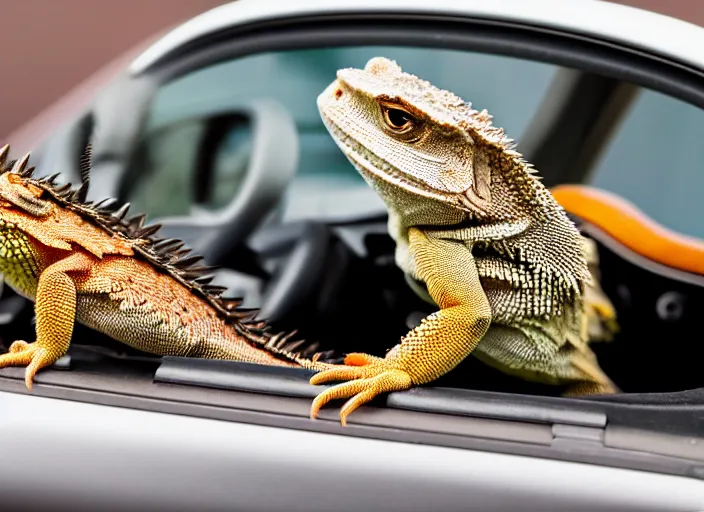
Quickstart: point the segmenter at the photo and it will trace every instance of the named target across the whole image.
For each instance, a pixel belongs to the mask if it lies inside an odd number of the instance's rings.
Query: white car
[[[392,57],[405,69],[490,111],[551,186],[567,182],[588,184],[624,196],[661,224],[693,237],[704,237],[704,213],[701,139],[704,127],[704,29],[645,11],[594,0],[339,0],[335,2],[242,0],[217,7],[183,24],[149,46],[116,75],[93,82],[80,101],[68,98],[49,109],[57,126],[35,119],[8,141],[15,153],[31,148],[40,174],[62,173],[60,179],[78,182],[78,154],[90,137],[95,159],[89,199],[114,196],[164,225],[164,235],[181,237],[221,270],[216,280],[280,328],[295,328],[327,349],[384,353],[429,309],[409,288],[394,263],[384,207],[333,143],[319,117],[315,100],[340,67],[361,67],[372,56]],[[152,356],[136,353],[85,328],[76,328],[70,355],[37,376],[33,393],[25,392],[22,368],[0,369],[0,509],[263,510],[704,511],[704,354],[700,316],[704,302],[704,276],[666,266],[633,253],[588,222],[583,229],[598,242],[603,287],[617,308],[621,330],[614,342],[595,345],[602,366],[625,392],[615,396],[566,399],[558,391],[512,379],[470,359],[443,379],[418,389],[393,394],[358,410],[342,428],[336,407],[327,407],[317,421],[307,418],[317,389],[307,383],[309,372],[227,362]],[[5,288],[0,299],[0,333],[4,343],[33,337],[32,306]]]

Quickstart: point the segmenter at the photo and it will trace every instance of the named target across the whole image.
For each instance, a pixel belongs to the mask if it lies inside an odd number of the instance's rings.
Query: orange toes
[[[359,392],[344,404],[340,411],[340,421],[342,426],[346,426],[347,422],[347,417],[353,412],[366,403],[370,402],[379,394],[374,388],[370,388]]]
[[[0,368],[15,366],[26,366],[25,377],[25,383],[28,390],[32,391],[33,379],[39,370],[54,363],[58,359],[49,354],[48,350],[39,346],[36,342],[32,343],[28,343],[19,339],[11,345],[8,353],[0,355]]]
[[[381,362],[384,359],[363,353],[350,353],[345,357],[344,364],[350,366],[362,366]]]
[[[17,353],[25,350],[29,345],[30,344],[23,340],[16,340],[10,345],[9,349],[9,353]]]
[[[10,347],[8,353],[0,355],[0,368],[4,368],[6,367],[27,365],[31,362],[33,353],[32,346],[23,341],[14,341]]]
[[[357,367],[348,367],[341,365],[331,368],[320,372],[312,376],[308,383],[315,385],[323,384],[328,382],[335,381],[349,380],[363,377],[363,370]]]
[[[315,419],[319,413],[320,409],[330,402],[338,399],[350,397],[363,390],[366,383],[366,379],[361,380],[356,380],[337,385],[319,394],[314,400],[311,409],[310,415],[311,419]]]
[[[332,387],[324,391],[316,397],[312,405],[310,416],[312,420],[316,418],[321,408],[331,401],[344,398],[351,398],[344,405],[340,412],[341,425],[346,426],[348,416],[362,405],[374,399],[380,394],[408,389],[413,385],[412,380],[409,374],[402,370],[396,369],[388,369],[374,365],[373,370],[376,375],[365,378],[352,377],[354,368],[344,369],[352,380]],[[329,380],[341,380],[340,373]],[[371,373],[372,368],[366,368],[364,373]],[[320,373],[336,372],[341,370],[329,370]],[[326,380],[330,375],[324,375],[322,380]]]
[[[25,371],[25,383],[28,390],[32,391],[33,380],[37,372],[41,369],[54,363],[54,359],[50,357],[46,349],[38,347],[34,352],[32,359]]]

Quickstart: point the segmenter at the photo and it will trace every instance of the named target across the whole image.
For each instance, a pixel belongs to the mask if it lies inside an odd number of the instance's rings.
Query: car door
[[[222,268],[217,278],[279,327],[299,326],[326,347],[386,350],[425,312],[395,268],[383,205],[352,168],[326,133],[315,108],[315,98],[343,66],[360,66],[377,54],[396,59],[403,67],[488,109],[553,185],[568,181],[597,184],[624,194],[628,184],[658,188],[641,179],[644,166],[659,177],[659,158],[626,159],[638,140],[644,155],[661,147],[642,143],[653,133],[665,138],[672,130],[648,128],[643,120],[673,108],[696,126],[704,103],[702,71],[678,61],[566,30],[551,30],[537,23],[484,17],[458,7],[450,14],[413,12],[401,6],[377,11],[348,6],[344,17],[312,9],[240,24],[235,10],[228,24],[219,16],[209,31],[202,20],[177,34],[180,44],[157,46],[101,94],[93,106],[41,150],[40,169],[61,171],[63,180],[79,180],[76,155],[89,139],[95,147],[90,199],[114,196],[162,223],[168,236],[182,237]],[[374,508],[508,510],[689,510],[702,503],[701,413],[704,408],[696,351],[686,334],[702,300],[701,280],[669,278],[633,264],[630,295],[645,297],[635,310],[618,293],[618,281],[608,288],[619,309],[636,327],[648,320],[651,333],[614,341],[614,379],[630,383],[626,394],[595,400],[566,399],[499,376],[471,360],[448,380],[405,393],[395,393],[374,406],[362,408],[346,429],[338,425],[335,410],[326,410],[318,422],[307,419],[311,398],[319,391],[306,383],[308,373],[279,371],[236,363],[169,358],[157,359],[122,352],[71,354],[71,370],[49,369],[39,380],[37,409],[58,417],[63,405],[81,433],[80,421],[111,442],[109,446],[69,438],[84,462],[92,460],[86,446],[123,470],[111,486],[97,478],[89,497],[96,503],[130,501],[112,489],[135,489],[135,501],[198,506],[314,510]],[[143,468],[170,468],[179,478],[152,478],[153,488],[141,486],[117,455],[121,449],[133,455],[138,445]],[[653,303],[672,286],[683,286],[688,312],[675,324],[657,316]],[[74,500],[88,473],[83,465],[55,478]],[[682,155],[667,171],[684,191],[691,157]],[[22,372],[1,370],[0,390],[17,393]],[[653,193],[638,205],[656,218],[662,210]],[[6,392],[0,398],[20,418],[21,399]],[[636,368],[626,363],[649,346],[653,357]],[[209,490],[198,496],[179,483],[190,477]],[[97,336],[83,329],[74,339],[74,345],[91,345]],[[97,419],[107,405],[106,418],[126,429],[113,433]],[[363,319],[373,311],[379,323],[372,337]],[[669,351],[657,351],[662,342],[654,333],[669,332]],[[35,473],[50,478],[35,450]],[[190,468],[176,466],[190,458],[197,463]],[[18,497],[23,484],[13,480]],[[24,417],[38,423],[38,413]]]

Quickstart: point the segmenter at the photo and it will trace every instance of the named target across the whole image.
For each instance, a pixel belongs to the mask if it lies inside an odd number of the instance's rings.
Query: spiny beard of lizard
[[[459,240],[472,249],[482,283],[492,308],[493,323],[533,324],[532,318],[576,324],[575,314],[581,312],[584,287],[591,282],[582,236],[560,206],[540,181],[531,165],[525,161],[502,129],[491,125],[492,117],[485,111],[477,111],[459,97],[404,71],[393,61],[378,57],[369,61],[364,69],[347,68],[338,71],[337,77],[318,98],[317,103],[323,122],[339,147],[368,183],[387,204],[389,211],[389,232],[397,243],[396,260],[401,269],[417,279],[408,254],[407,231],[412,226],[433,230],[454,230],[446,236]]]

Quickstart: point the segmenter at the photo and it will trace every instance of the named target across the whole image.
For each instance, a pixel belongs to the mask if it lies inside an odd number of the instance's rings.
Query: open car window
[[[690,140],[704,114],[694,105],[617,79],[610,84],[597,75],[533,60],[458,50],[415,47],[361,45],[255,53],[195,68],[159,86],[149,104],[147,117],[138,139],[139,153],[127,173],[130,193],[124,198],[153,218],[226,210],[228,201],[242,191],[255,146],[258,119],[240,113],[261,101],[273,101],[290,119],[295,130],[295,151],[271,141],[264,151],[290,162],[294,171],[267,219],[246,242],[267,277],[244,275],[241,268],[222,270],[215,281],[236,295],[243,295],[247,307],[262,307],[262,317],[341,350],[362,351],[353,328],[343,334],[336,328],[337,322],[355,324],[355,315],[344,312],[362,308],[378,311],[379,322],[389,326],[379,337],[388,340],[388,346],[377,346],[381,356],[419,318],[431,311],[401,295],[411,292],[397,282],[399,271],[393,264],[393,246],[387,235],[384,205],[334,143],[320,119],[315,100],[342,67],[361,67],[375,55],[395,59],[404,69],[462,97],[478,109],[487,109],[531,162],[535,139],[545,127],[546,112],[573,93],[577,104],[564,129],[578,132],[601,106],[600,90],[628,88],[620,110],[592,122],[609,135],[581,174],[572,173],[573,160],[547,161],[551,185],[574,181],[591,184],[630,199],[648,215],[676,229],[695,234],[689,211],[698,187],[690,187],[695,146]],[[610,264],[609,253],[603,253],[604,288],[621,311],[629,343],[620,340],[594,349],[605,354],[604,367],[620,375],[630,391],[675,391],[702,384],[687,372],[677,376],[666,371],[657,381],[644,377],[659,363],[650,357],[641,367],[627,369],[628,352],[638,346],[638,338],[661,328],[657,305],[673,293],[665,282],[645,291],[642,278],[621,279],[624,269]],[[294,270],[288,265],[297,245],[308,247],[310,261]],[[497,389],[493,380],[477,377],[461,386],[491,390]],[[290,279],[296,274],[300,283],[282,292],[272,281]],[[530,385],[519,383],[511,391],[536,392]],[[235,250],[224,264],[237,265],[241,257]],[[206,169],[198,155],[205,153],[214,155]],[[644,312],[652,316],[655,327],[639,319]],[[666,158],[662,147],[682,148]],[[546,152],[558,154],[562,148],[548,145]],[[648,297],[633,306],[632,296]],[[691,298],[686,311],[696,306]]]
[[[201,114],[244,105],[263,98],[274,99],[284,106],[293,118],[298,133],[300,152],[296,174],[279,209],[283,220],[364,216],[384,209],[382,204],[336,147],[321,123],[314,100],[342,66],[360,67],[372,56],[381,55],[396,59],[408,70],[469,100],[477,109],[488,108],[498,125],[518,141],[518,150],[560,67],[534,61],[455,50],[372,46],[271,52],[234,59],[192,72],[160,87],[150,107],[149,118],[141,137],[142,152],[134,164],[141,181],[129,198],[138,209],[156,216],[186,214],[194,204],[207,208],[222,208],[236,192],[251,149],[251,128],[244,123],[228,132],[217,149],[217,162],[207,195],[196,199],[193,188],[197,172],[197,151],[205,129]],[[704,128],[704,112],[694,106],[654,91],[639,89],[628,111],[617,125],[603,153],[583,180],[628,199],[657,221],[680,232],[704,237],[704,228],[697,220],[698,197],[704,186],[704,174],[698,172],[697,134]]]

